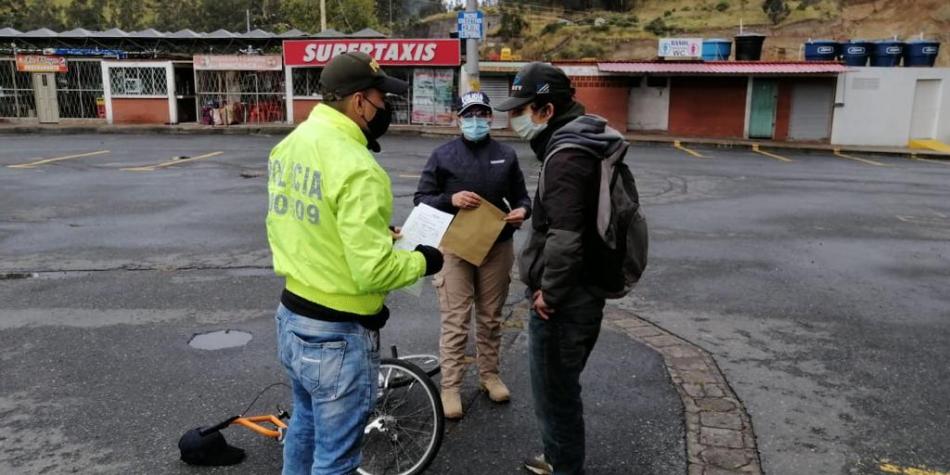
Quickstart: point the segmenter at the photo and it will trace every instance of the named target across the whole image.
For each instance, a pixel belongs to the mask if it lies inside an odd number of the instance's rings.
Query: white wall
[[[905,147],[909,140],[915,90],[918,79],[941,79],[941,101],[935,139],[950,144],[950,68],[903,68],[860,67],[852,69],[838,77],[831,143],[839,145],[859,145]]]

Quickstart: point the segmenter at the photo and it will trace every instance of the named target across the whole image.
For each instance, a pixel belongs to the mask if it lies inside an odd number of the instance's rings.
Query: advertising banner
[[[370,55],[382,66],[438,66],[455,67],[461,64],[460,42],[456,39],[388,39],[384,40],[368,39],[337,39],[333,40],[288,40],[283,42],[284,63],[289,66],[305,66],[322,67],[334,57],[345,52],[361,51]]]

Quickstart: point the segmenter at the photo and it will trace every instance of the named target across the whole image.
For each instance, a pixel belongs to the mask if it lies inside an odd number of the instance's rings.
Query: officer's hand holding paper
[[[425,204],[421,204],[414,208],[400,230],[400,235],[393,246],[397,249],[413,251],[419,244],[433,247],[439,247],[443,237],[453,219],[453,215],[445,213]],[[414,284],[401,290],[417,297],[421,295],[423,279]]]

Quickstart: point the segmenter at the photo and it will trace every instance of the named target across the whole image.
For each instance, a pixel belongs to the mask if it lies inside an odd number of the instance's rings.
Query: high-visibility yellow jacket
[[[389,228],[393,206],[390,178],[367,149],[367,140],[358,126],[345,115],[322,103],[314,108],[309,117],[271,151],[269,159],[267,231],[276,275],[286,277],[286,289],[308,300],[333,309],[363,315],[372,315],[380,311],[387,292],[410,285],[424,275],[426,264],[423,255],[417,252],[394,250]]]

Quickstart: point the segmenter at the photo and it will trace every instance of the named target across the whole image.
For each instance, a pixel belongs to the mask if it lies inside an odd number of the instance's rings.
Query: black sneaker
[[[553,472],[553,466],[546,462],[544,455],[542,454],[524,461],[524,468],[529,472],[540,475],[551,475]]]

